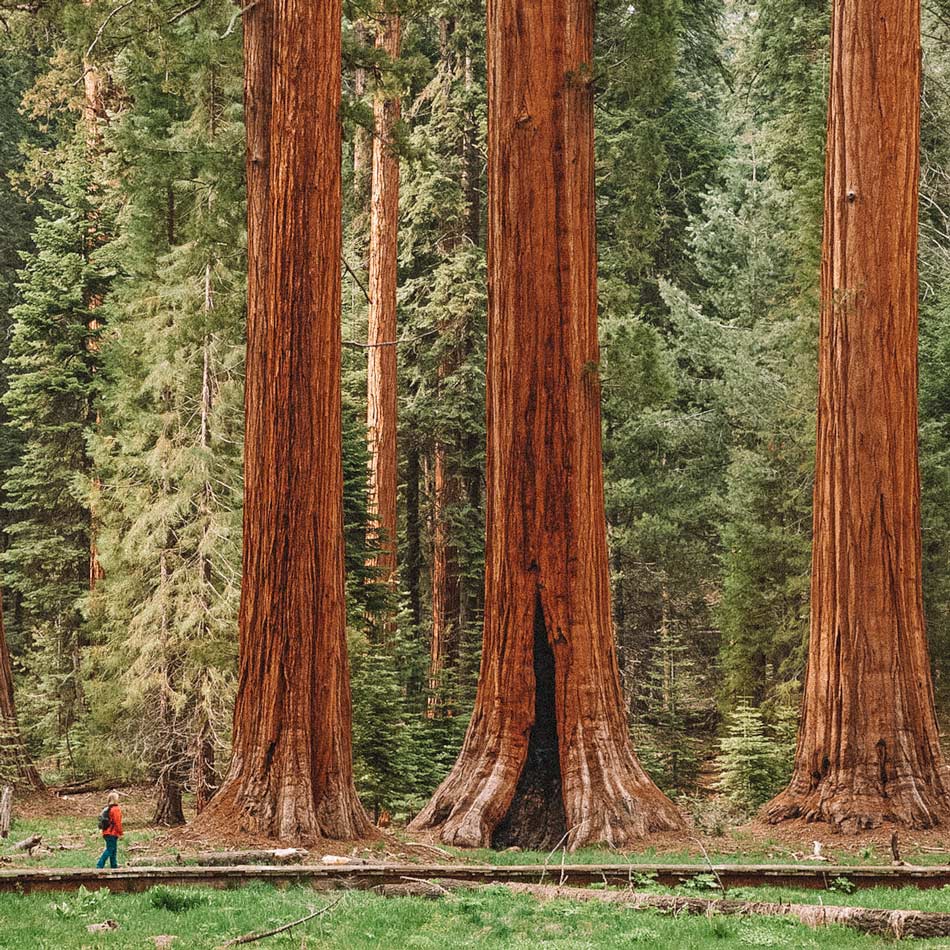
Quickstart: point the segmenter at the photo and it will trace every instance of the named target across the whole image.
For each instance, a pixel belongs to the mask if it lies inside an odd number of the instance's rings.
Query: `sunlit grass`
[[[565,948],[650,948],[686,950],[716,947],[872,948],[882,946],[882,941],[839,927],[811,929],[785,918],[669,917],[607,905],[567,901],[541,902],[497,888],[482,888],[440,898],[386,898],[366,892],[349,892],[325,915],[258,945],[273,948],[387,948]],[[76,893],[27,895],[0,894],[0,948],[67,950],[74,948],[128,948],[153,946],[151,936],[177,935],[176,947],[198,950],[214,947],[242,933],[276,927],[325,906],[339,895],[320,894],[302,886],[278,889],[265,884],[231,890],[155,888],[143,894]],[[947,910],[950,897],[946,892],[890,891],[877,890],[835,895],[834,903]],[[814,901],[820,893],[757,888],[755,899]],[[104,934],[88,934],[88,924],[115,919],[119,930]],[[907,941],[905,946],[947,946],[947,941]]]

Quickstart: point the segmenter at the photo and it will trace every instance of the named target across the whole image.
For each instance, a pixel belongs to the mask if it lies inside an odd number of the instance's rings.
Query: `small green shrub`
[[[726,736],[720,740],[721,753],[716,760],[721,773],[718,787],[735,806],[747,812],[754,811],[780,791],[787,780],[791,755],[791,737],[784,717],[780,718],[775,727],[769,729],[760,710],[744,701],[739,703],[728,724]]]
[[[154,908],[167,910],[177,914],[208,903],[208,896],[199,890],[174,888],[160,885],[150,889],[148,893],[149,901]]]

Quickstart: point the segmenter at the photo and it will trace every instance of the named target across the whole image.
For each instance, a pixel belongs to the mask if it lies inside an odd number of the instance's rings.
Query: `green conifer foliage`
[[[221,38],[234,11],[218,1],[126,45],[111,67],[113,81],[124,89],[125,107],[108,128],[107,141],[121,212],[109,254],[119,273],[105,308],[109,325],[101,340],[104,365],[102,421],[93,441],[99,481],[100,555],[106,576],[92,599],[98,633],[92,668],[93,706],[97,729],[107,732],[130,768],[145,767],[159,786],[159,821],[181,821],[180,794],[189,781],[205,794],[214,783],[215,759],[226,752],[230,721],[240,569],[241,467],[244,317],[243,127],[241,123],[240,36]]]
[[[21,634],[28,644],[27,666],[34,688],[25,694],[20,710],[27,729],[42,737],[46,749],[65,765],[73,756],[72,734],[83,709],[81,661],[84,598],[89,578],[90,514],[86,491],[89,468],[86,440],[94,415],[98,353],[90,303],[102,294],[109,277],[95,255],[105,221],[83,164],[83,145],[77,141],[70,150],[72,160],[51,187],[52,197],[40,201],[42,210],[33,235],[35,250],[24,254],[19,285],[20,303],[10,311],[12,330],[5,365],[8,387],[3,399],[7,414],[6,440],[15,447],[16,459],[7,471],[4,485],[8,546],[3,557],[8,586],[19,594]]]
[[[760,710],[743,699],[728,720],[726,735],[720,742],[721,751],[717,761],[720,772],[718,787],[733,804],[747,813],[751,813],[780,790],[789,777],[794,749],[794,729],[788,730],[788,716],[781,717],[773,730],[767,726]]]

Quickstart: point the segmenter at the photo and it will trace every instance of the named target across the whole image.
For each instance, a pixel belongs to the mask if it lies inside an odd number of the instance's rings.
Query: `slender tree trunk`
[[[827,821],[849,831],[889,821],[927,828],[950,818],[950,774],[940,750],[922,604],[920,510],[917,434],[917,264],[920,62],[920,13],[918,0],[834,0],[826,173],[810,646],[795,767],[790,786],[766,808],[770,821],[796,817]]]
[[[408,447],[406,457],[406,549],[405,582],[414,629],[419,630],[422,623],[422,598],[421,585],[422,563],[420,492],[419,486],[421,474],[420,467],[420,450],[414,440]]]
[[[0,784],[15,776],[18,782],[33,789],[42,789],[44,785],[38,771],[28,756],[22,740],[16,713],[11,659],[5,633],[2,599],[2,590],[0,590],[0,780]]]
[[[461,585],[457,547],[454,543],[452,517],[463,495],[457,461],[452,450],[460,438],[459,432],[439,433],[434,446],[433,486],[432,605],[432,629],[430,643],[428,714],[430,718],[446,713],[446,677],[458,658],[461,605]],[[460,365],[462,352],[460,336],[464,336],[464,328],[457,327],[449,316],[439,322],[444,351],[437,370],[437,390],[441,391]],[[441,55],[440,68],[447,98],[455,76],[455,57],[451,42],[455,27],[454,19],[446,17],[440,23]],[[463,235],[457,221],[449,217],[439,245],[440,253],[449,260],[462,244]],[[463,164],[466,158],[463,139]]]
[[[192,764],[192,781],[196,814],[202,813],[217,791],[218,783],[214,742],[209,721],[204,716],[199,727],[195,743],[195,749]]]
[[[395,585],[397,558],[397,404],[398,394],[396,337],[397,333],[396,310],[398,235],[399,157],[395,150],[394,133],[400,114],[400,100],[396,96],[378,95],[374,104],[375,130],[373,145],[373,166],[369,276],[368,375],[368,413],[367,420],[370,454],[370,467],[368,504],[371,521],[371,544],[379,550],[372,560],[384,582]],[[400,55],[401,21],[398,15],[390,14],[385,17],[376,45],[394,60]]]
[[[432,630],[430,648],[428,715],[433,718],[445,711],[445,676],[457,661],[461,602],[461,588],[457,548],[452,537],[453,530],[450,520],[452,512],[460,500],[460,487],[458,474],[449,458],[446,444],[440,440],[435,445],[434,474],[433,551],[432,576]],[[440,368],[440,379],[450,369],[444,364]]]
[[[489,302],[486,601],[482,667],[474,714],[457,764],[411,827],[438,829],[444,842],[468,846],[504,845],[553,846],[563,837],[571,848],[599,841],[623,847],[649,831],[681,827],[680,814],[641,769],[629,739],[612,631],[603,490],[598,364],[593,160],[592,3],[568,0],[488,0],[489,192]]]
[[[240,664],[231,767],[224,784],[198,819],[201,828],[238,826],[248,832],[296,840],[361,837],[372,830],[352,784],[351,709],[345,625],[340,382],[341,346],[341,0],[262,0],[245,12],[245,104],[248,156],[249,287],[246,410],[243,582],[240,615]]]
[[[357,125],[354,134],[354,149],[353,158],[354,186],[357,208],[364,213],[368,207],[372,174],[372,133],[362,125]],[[354,72],[354,95],[357,100],[364,98],[367,91],[368,69],[362,65],[357,65]],[[361,51],[368,49],[370,41],[370,32],[362,21],[358,21],[355,28]]]
[[[87,58],[83,62],[83,122],[87,148],[92,155],[100,154],[102,147],[102,128],[108,121],[102,87],[102,76],[97,66]],[[97,514],[101,492],[101,480],[93,469],[89,502],[90,525],[88,577],[89,592],[94,593],[97,585],[104,579],[105,573],[100,561],[97,542],[98,534],[98,519]],[[94,294],[86,303],[92,314],[88,324],[90,335],[88,347],[91,352],[97,352],[99,348],[96,336],[102,325],[96,314],[103,302],[102,294]],[[101,425],[101,418],[97,408],[92,417],[93,424],[97,427]],[[83,0],[84,5],[89,6],[92,0]],[[93,233],[97,229],[93,220]],[[94,246],[86,250],[93,251]]]
[[[159,582],[160,616],[158,636],[160,651],[157,721],[149,726],[156,742],[157,774],[155,789],[155,810],[153,820],[156,825],[175,826],[185,823],[182,805],[182,744],[179,729],[179,718],[173,703],[181,670],[181,660],[175,655],[170,634],[169,594],[170,570],[168,561],[169,550],[174,542],[172,534],[169,530],[159,560]],[[162,497],[169,497],[170,489],[167,478],[163,476]],[[171,398],[167,391],[164,397],[167,411]]]

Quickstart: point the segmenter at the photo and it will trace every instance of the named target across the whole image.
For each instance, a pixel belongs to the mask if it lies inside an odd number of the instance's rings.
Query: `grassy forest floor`
[[[737,947],[876,947],[886,942],[838,927],[809,928],[785,918],[667,918],[657,913],[569,901],[542,902],[498,887],[460,891],[436,900],[420,897],[384,897],[368,892],[348,892],[326,913],[291,931],[254,944],[263,947],[326,948],[572,947],[728,948]],[[211,948],[239,935],[284,924],[336,900],[307,888],[255,884],[232,890],[156,887],[142,894],[110,894],[106,891],[20,895],[0,893],[0,948],[125,948],[144,947]],[[831,834],[815,825],[776,829],[754,823],[713,834],[653,838],[636,854],[587,849],[569,856],[571,863],[707,863],[792,863],[813,852],[813,840],[822,841],[822,853],[842,864],[890,864],[889,831],[852,837]],[[94,824],[105,794],[91,793],[61,797],[49,793],[18,799],[11,836],[0,848],[3,867],[89,867],[101,852],[101,837]],[[422,845],[399,832],[384,834],[369,847],[331,842],[311,848],[308,861],[318,862],[324,853],[351,855],[369,860],[511,864],[559,862],[561,857],[535,852],[457,851]],[[251,842],[194,840],[189,834],[150,826],[152,803],[147,788],[123,790],[125,836],[120,844],[120,865],[132,858],[155,858],[155,863],[168,863],[198,849],[220,849]],[[842,886],[829,892],[783,888],[729,889],[729,898],[950,912],[948,890],[887,889],[855,890]],[[904,834],[901,849],[910,864],[950,862],[946,834]],[[712,875],[700,875],[689,887],[665,888],[644,879],[637,889],[711,897],[718,896]],[[11,850],[11,843],[34,834],[42,835],[44,846],[32,856]],[[91,935],[86,927],[109,919],[119,922],[115,931]],[[950,939],[906,942],[912,945],[950,948]],[[159,937],[176,937],[171,943],[153,940]]]

